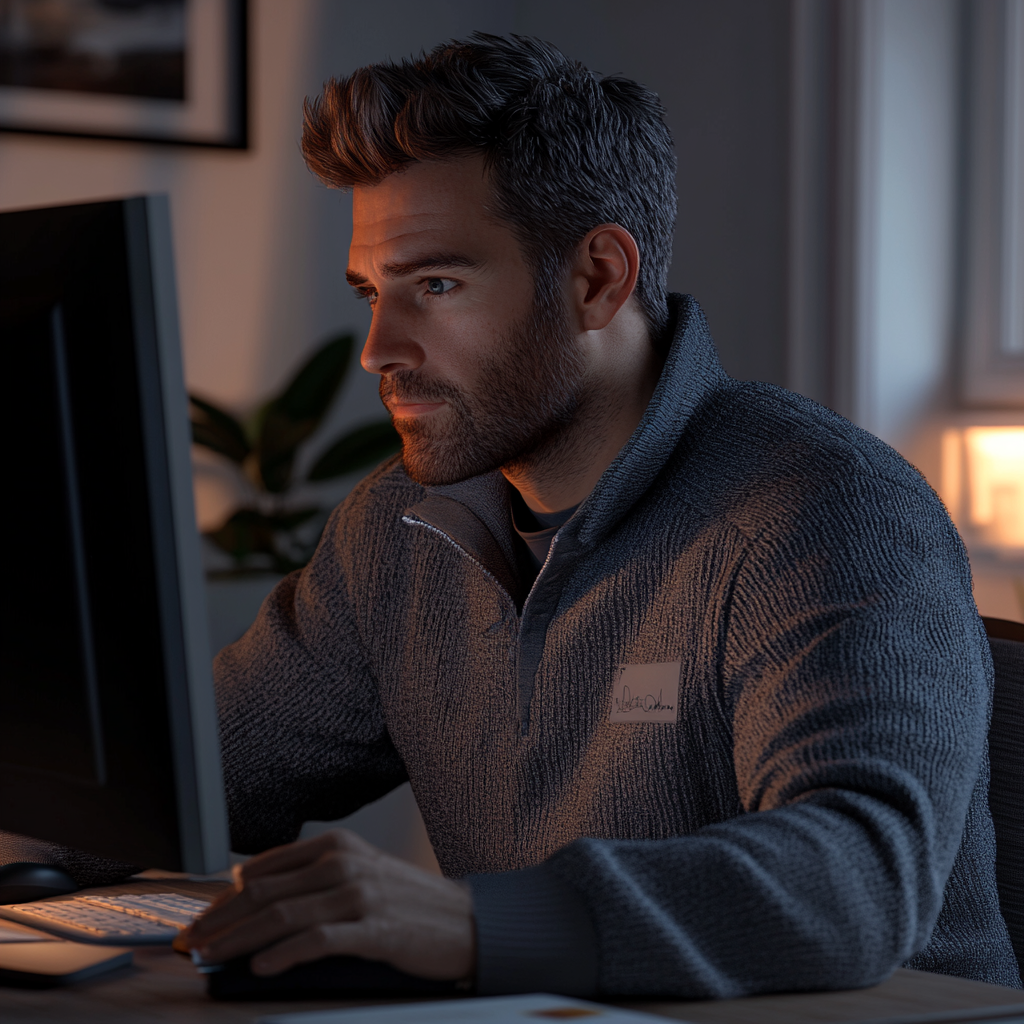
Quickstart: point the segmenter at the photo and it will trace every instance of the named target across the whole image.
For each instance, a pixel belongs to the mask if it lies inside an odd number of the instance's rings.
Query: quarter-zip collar
[[[405,521],[409,522],[414,517],[444,534],[492,576],[518,606],[522,603],[522,575],[513,555],[511,560],[496,539],[495,527],[501,528],[499,523],[487,524],[467,503],[461,502],[447,494],[437,493],[440,489],[430,489],[435,493],[429,493],[425,499],[406,511]]]
[[[659,381],[639,425],[573,517],[556,534],[559,556],[593,549],[644,495],[678,444],[692,416],[712,392],[728,380],[721,367],[702,311],[693,296],[672,294],[669,301],[673,339]],[[499,470],[454,484],[427,488],[427,497],[407,511],[440,530],[484,566],[520,604],[518,559],[510,510],[510,486]]]
[[[406,511],[405,522],[438,531],[482,567],[502,587],[520,609],[514,651],[521,736],[529,736],[532,698],[545,647],[548,627],[556,615],[564,583],[582,555],[597,545],[645,494],[674,451],[695,411],[716,387],[728,380],[719,364],[702,311],[691,296],[672,296],[673,339],[663,371],[644,415],[634,433],[570,520],[554,535],[545,561],[524,598],[522,582],[530,576],[521,571],[514,542],[509,485],[499,471],[452,485],[429,488],[425,499]]]
[[[678,445],[694,413],[728,378],[722,369],[702,310],[692,296],[672,294],[669,300],[673,340],[657,385],[643,417],[634,432],[561,534],[562,549],[571,535],[573,546],[583,551],[596,547],[645,494]]]

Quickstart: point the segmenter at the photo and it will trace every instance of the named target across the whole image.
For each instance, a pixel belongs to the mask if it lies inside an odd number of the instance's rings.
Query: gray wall
[[[313,47],[301,80],[306,92],[316,92],[326,74],[343,74],[363,62],[404,56],[476,29],[537,35],[558,45],[566,54],[603,73],[621,73],[643,82],[660,94],[679,157],[679,210],[671,288],[694,294],[705,308],[726,369],[738,377],[786,383],[790,0],[634,0],[627,9],[608,0],[585,3],[532,0],[461,2],[431,5],[429,18],[418,5],[390,0],[390,16],[353,21],[348,3],[319,5]],[[350,224],[347,201],[340,197],[333,202],[315,198],[315,245],[322,262],[308,269],[317,294],[329,295],[344,271],[345,243]]]
[[[652,87],[661,96],[678,155],[679,212],[671,288],[693,294],[703,306],[727,371],[738,377],[786,383],[787,224],[790,3],[786,0],[635,0],[627,5],[604,0],[583,4],[522,0],[516,6],[515,30],[548,38],[571,56],[604,73],[622,73]]]

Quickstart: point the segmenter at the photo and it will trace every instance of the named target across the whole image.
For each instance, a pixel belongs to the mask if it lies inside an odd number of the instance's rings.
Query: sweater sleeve
[[[597,989],[607,993],[726,999],[760,992],[862,987],[879,981],[927,944],[942,907],[944,887],[957,854],[969,805],[987,820],[983,785],[991,671],[987,645],[973,602],[965,553],[942,508],[926,488],[870,478],[832,484],[793,512],[768,508],[770,524],[747,548],[722,617],[721,693],[725,717],[732,722],[735,778],[744,813],[686,836],[653,841],[577,840],[547,861],[543,869],[582,900],[596,935]],[[499,883],[506,900],[491,899],[496,880],[474,879],[488,921],[480,934],[499,932],[502,914],[524,919],[538,884],[528,872],[511,872]],[[980,937],[991,939],[999,907],[970,907]],[[562,956],[590,949],[584,924],[562,939]],[[974,848],[965,859],[983,862],[992,850]],[[985,835],[983,821],[967,843]]]
[[[336,820],[388,792],[408,777],[388,734],[373,675],[364,653],[347,600],[344,568],[335,538],[340,514],[337,510],[313,559],[306,568],[283,579],[265,601],[254,624],[241,640],[221,651],[214,664],[225,785],[233,850],[251,854],[295,839],[306,820]]]

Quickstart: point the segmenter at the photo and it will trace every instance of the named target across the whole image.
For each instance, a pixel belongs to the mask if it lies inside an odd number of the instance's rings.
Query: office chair
[[[1000,906],[1007,925],[1023,980],[1024,976],[1024,624],[1001,619],[983,618],[995,666],[995,687],[992,719],[989,734],[991,773],[989,802],[996,833],[996,867]]]

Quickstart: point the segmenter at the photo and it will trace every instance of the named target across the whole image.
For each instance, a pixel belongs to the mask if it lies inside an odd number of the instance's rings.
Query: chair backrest
[[[989,733],[991,776],[989,802],[996,833],[996,870],[1001,910],[1006,921],[1021,972],[1024,979],[1024,624],[999,619],[985,618],[984,623],[989,640],[995,669],[995,686],[992,720]]]

